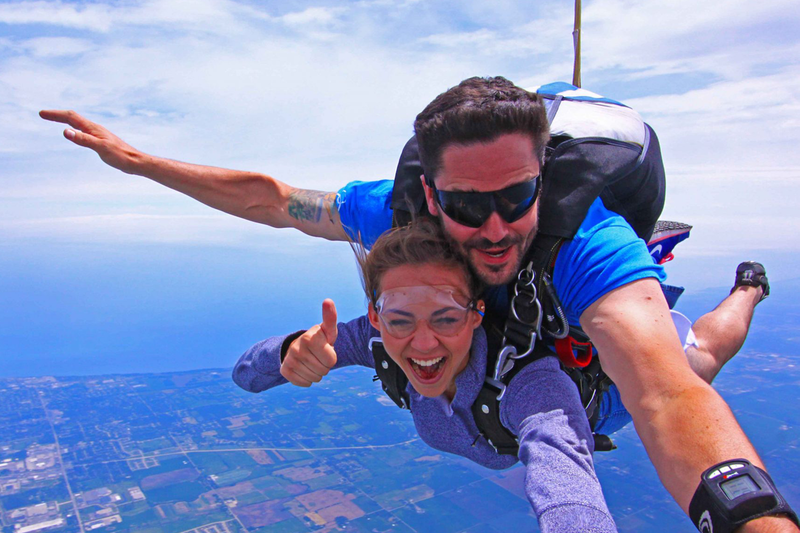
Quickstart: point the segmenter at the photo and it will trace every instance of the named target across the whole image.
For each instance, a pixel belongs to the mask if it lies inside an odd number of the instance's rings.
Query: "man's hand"
[[[295,386],[309,387],[314,383],[318,383],[337,362],[337,356],[333,346],[338,335],[337,322],[337,314],[334,302],[327,298],[322,305],[322,323],[311,328],[291,343],[287,351],[280,370],[281,375]]]
[[[127,173],[135,173],[130,168],[131,162],[140,152],[123,141],[105,128],[85,118],[74,111],[54,110],[42,110],[39,114],[42,119],[69,125],[71,127],[64,130],[64,137],[76,144],[94,150],[106,164]]]

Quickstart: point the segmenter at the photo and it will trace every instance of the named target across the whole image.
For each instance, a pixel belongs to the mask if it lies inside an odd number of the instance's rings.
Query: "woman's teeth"
[[[411,361],[416,364],[422,367],[427,367],[432,366],[438,363],[443,360],[443,356],[438,358],[429,360],[420,360],[411,358]]]
[[[411,358],[409,360],[412,371],[420,378],[424,380],[434,380],[442,371],[446,362],[446,357],[438,357],[438,358],[427,360],[422,360]]]

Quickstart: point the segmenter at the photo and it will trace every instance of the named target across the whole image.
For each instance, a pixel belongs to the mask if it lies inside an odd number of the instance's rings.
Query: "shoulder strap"
[[[500,410],[506,387],[517,374],[528,364],[534,361],[547,356],[555,355],[540,343],[535,345],[533,352],[515,364],[498,380],[492,379],[487,361],[487,376],[482,387],[471,408],[474,420],[481,434],[487,441],[499,454],[517,456],[519,448],[517,437],[502,424]]]
[[[369,348],[373,355],[376,373],[376,379],[380,379],[383,391],[402,409],[410,409],[410,398],[406,390],[408,382],[408,379],[400,368],[391,358],[386,351],[379,337],[375,337],[369,340]]]
[[[397,227],[409,224],[414,218],[422,216],[429,216],[423,187],[420,179],[423,173],[419,155],[418,144],[415,136],[412,136],[403,148],[397,168],[393,187],[391,207],[393,211],[393,226]]]
[[[518,455],[518,438],[501,424],[500,410],[506,387],[523,368],[532,362],[547,356],[558,357],[544,342],[545,338],[555,340],[569,338],[573,333],[588,342],[582,331],[572,331],[550,280],[558,252],[564,240],[548,236],[537,237],[526,258],[527,268],[520,272],[503,335],[502,349],[496,354],[487,355],[487,373],[484,384],[472,406],[473,416],[480,432],[499,454]],[[600,367],[597,357],[591,359],[586,368],[570,368],[562,364],[562,368],[576,384],[591,427],[595,426],[602,397],[611,383]],[[613,442],[604,435],[595,435],[595,451],[607,451],[614,448]],[[522,286],[521,282],[527,279],[538,281]],[[535,310],[534,314],[525,314],[531,310]]]
[[[541,328],[542,336],[553,342],[555,350],[554,354],[559,358],[563,372],[567,373],[578,388],[579,394],[591,426],[593,430],[599,414],[598,408],[603,396],[612,382],[603,371],[598,357],[593,356],[593,346],[589,337],[579,326],[571,326],[568,322],[551,280],[557,256],[565,240],[545,235],[537,236],[532,247],[531,261],[539,273],[539,291],[543,316]],[[574,350],[583,351],[581,362],[576,359]],[[569,358],[558,350],[568,345]],[[610,448],[597,445],[597,451],[604,451]]]
[[[542,343],[536,340],[541,338],[543,321],[561,324],[559,331],[568,332],[568,326],[562,310],[559,315],[551,309],[561,309],[549,280],[549,274],[563,239],[538,235],[525,257],[526,268],[521,270],[515,283],[505,324],[501,348],[496,352],[490,351],[487,355],[486,379],[472,407],[473,417],[482,435],[499,454],[517,455],[518,445],[516,436],[503,426],[500,419],[500,407],[507,384],[528,364],[543,357],[556,355]]]

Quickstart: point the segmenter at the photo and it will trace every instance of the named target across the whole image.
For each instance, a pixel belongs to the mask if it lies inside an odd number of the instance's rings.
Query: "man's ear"
[[[428,186],[424,174],[420,176],[420,177],[425,194],[427,204],[430,214],[434,216],[438,216],[438,205],[434,197],[434,193],[432,188]]]
[[[368,309],[368,318],[373,328],[380,331],[380,323],[378,315],[375,309],[374,304],[370,303]]]

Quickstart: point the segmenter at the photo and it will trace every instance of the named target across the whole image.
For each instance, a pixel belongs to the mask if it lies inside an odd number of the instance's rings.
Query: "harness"
[[[500,422],[500,408],[508,384],[528,364],[544,357],[558,357],[562,368],[575,383],[592,429],[597,421],[599,404],[612,382],[603,371],[590,340],[581,329],[569,324],[552,284],[552,274],[558,252],[562,244],[574,236],[594,200],[600,196],[607,208],[623,216],[642,239],[649,241],[664,204],[665,178],[658,141],[652,129],[630,108],[585,91],[583,96],[569,98],[547,90],[556,88],[574,93],[575,87],[552,84],[538,89],[543,98],[551,127],[551,141],[546,148],[538,232],[524,259],[516,281],[508,286],[510,306],[505,317],[487,312],[484,319],[489,343],[486,379],[471,409],[482,436],[501,454],[518,455],[518,439]],[[416,139],[412,137],[403,149],[396,173],[392,203],[394,226],[401,226],[420,216],[429,216],[420,179],[422,171]],[[410,409],[410,400],[406,391],[408,380],[400,368],[386,353],[379,339],[372,339],[369,344],[375,360],[376,380],[380,380],[384,391],[399,407]],[[600,119],[590,114],[588,121],[576,121],[586,105],[601,105]],[[606,451],[616,448],[607,436],[595,434],[595,451]],[[618,112],[619,127],[608,137],[611,125],[590,123],[604,120],[610,112]],[[605,135],[586,135],[593,128]]]
[[[552,286],[552,267],[535,269],[535,259],[531,259],[519,273],[515,283],[508,314],[501,330],[496,317],[487,316],[485,321],[489,346],[487,353],[487,373],[484,383],[471,408],[474,419],[481,434],[498,453],[517,456],[518,450],[518,438],[501,423],[500,409],[507,387],[513,378],[527,365],[544,357],[558,357],[562,368],[576,385],[590,425],[594,429],[602,396],[612,382],[603,372],[597,357],[592,357],[592,344],[580,328],[570,327]],[[380,338],[372,338],[368,344],[374,358],[376,374],[374,381],[381,381],[382,389],[398,407],[411,410],[411,403],[407,390],[408,378],[385,350]],[[607,436],[595,434],[595,451],[606,451],[616,448]],[[558,239],[553,250],[551,265],[555,262],[555,255],[563,241]],[[556,329],[547,329],[554,324]]]

